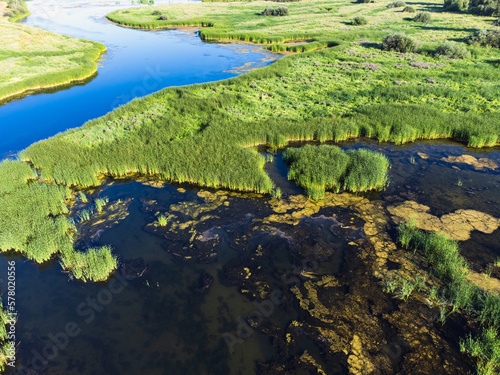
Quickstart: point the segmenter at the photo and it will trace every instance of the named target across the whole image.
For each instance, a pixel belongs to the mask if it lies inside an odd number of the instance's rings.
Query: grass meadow
[[[288,149],[284,155],[290,167],[288,178],[296,180],[299,185],[305,188],[308,197],[316,200],[324,198],[326,188],[337,192],[341,189],[353,192],[360,192],[384,188],[387,182],[387,173],[389,166],[389,160],[382,154],[362,149],[345,152],[338,147],[326,145],[316,146],[307,145],[299,149],[293,148]]]
[[[32,91],[58,86],[70,84],[75,81],[80,81],[91,76],[96,73],[96,61],[105,49],[102,44],[85,40],[78,39],[56,34],[37,28],[14,22],[9,22],[17,17],[3,17],[0,13],[0,75],[0,103],[10,98]]]

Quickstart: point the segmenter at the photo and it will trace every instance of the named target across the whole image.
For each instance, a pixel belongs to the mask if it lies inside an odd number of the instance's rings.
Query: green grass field
[[[99,43],[73,38],[48,32],[44,30],[13,22],[9,22],[17,17],[10,18],[4,17],[0,14],[0,74],[0,103],[5,100],[28,92],[69,84],[75,81],[80,81],[91,76],[96,73],[97,67],[95,62],[105,49],[103,45]]]

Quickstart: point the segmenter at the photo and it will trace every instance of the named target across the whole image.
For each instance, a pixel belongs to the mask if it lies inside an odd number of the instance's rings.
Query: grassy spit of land
[[[19,13],[10,17],[4,15],[11,11],[8,6],[0,15],[0,84],[0,103],[14,97],[31,92],[54,87],[67,85],[90,77],[96,73],[97,69],[96,61],[105,49],[102,44],[56,34],[37,28],[9,21],[18,20],[20,16],[25,17],[29,13]]]

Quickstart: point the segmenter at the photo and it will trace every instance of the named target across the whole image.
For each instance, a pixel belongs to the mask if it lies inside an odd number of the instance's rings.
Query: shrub
[[[287,7],[281,6],[276,7],[278,8],[273,9],[270,7],[266,7],[261,13],[261,15],[270,16],[287,16],[289,13],[289,11]]]
[[[369,22],[368,21],[365,17],[361,16],[358,16],[354,18],[352,22],[353,25],[365,25]]]
[[[14,16],[13,12],[10,10],[5,11],[3,12],[3,16],[6,17],[10,18]]]
[[[425,22],[425,23],[429,22],[432,18],[432,16],[430,12],[424,11],[422,12],[418,12],[416,15],[413,19],[413,21],[418,22]]]
[[[268,16],[274,15],[273,14],[273,9],[270,7],[266,7],[261,13],[261,15]]]
[[[407,6],[405,2],[401,0],[398,0],[388,4],[387,7],[388,8],[395,8]]]
[[[459,44],[454,42],[446,41],[438,46],[435,51],[436,55],[446,56],[446,57],[458,59],[468,58],[471,56],[469,51],[463,46]]]
[[[479,30],[475,31],[472,35],[467,38],[466,42],[469,44],[478,44],[485,47],[493,47],[500,48],[500,29],[490,29],[488,30]]]
[[[374,3],[374,0],[357,0],[357,3]]]
[[[416,11],[414,7],[410,6],[406,6],[402,11],[402,12],[415,13],[415,11]]]
[[[159,10],[154,10],[151,14],[153,15],[157,15],[158,16],[162,15],[162,12]]]
[[[163,20],[164,21],[169,19],[168,15],[162,14],[159,18],[159,20]]]
[[[275,16],[287,16],[289,13],[288,7],[280,6],[275,9],[274,10],[272,15]]]
[[[382,49],[384,50],[402,52],[411,52],[415,50],[416,44],[414,40],[403,33],[394,33],[388,35],[383,39],[382,44]]]
[[[493,26],[500,26],[500,18],[496,19],[493,23]]]
[[[466,11],[469,7],[469,0],[445,0],[444,3],[443,7],[444,7],[446,11]]]
[[[500,5],[498,1],[499,0],[472,0],[470,1],[469,10],[470,12],[476,14],[490,16],[498,12],[499,10]]]

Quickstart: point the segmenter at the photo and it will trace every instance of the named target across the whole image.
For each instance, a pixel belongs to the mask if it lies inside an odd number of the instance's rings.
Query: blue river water
[[[240,67],[258,68],[267,65],[278,57],[261,48],[232,44],[225,45],[202,42],[194,31],[186,32],[175,30],[145,31],[125,28],[112,24],[104,16],[113,10],[131,6],[129,2],[121,4],[113,2],[82,2],[71,0],[47,1],[35,0],[29,2],[29,8],[32,13],[24,22],[29,25],[43,28],[50,31],[103,43],[108,49],[99,62],[97,76],[86,83],[57,91],[27,96],[0,106],[0,157],[11,157],[34,142],[54,135],[69,128],[77,127],[89,120],[103,115],[136,97],[140,97],[167,87],[207,82],[231,78],[241,73]],[[155,5],[169,2],[156,1]]]

